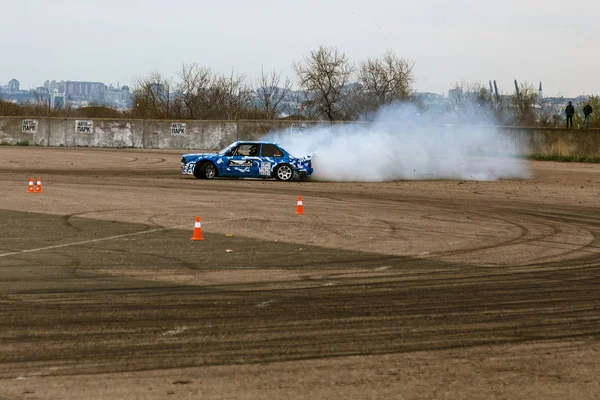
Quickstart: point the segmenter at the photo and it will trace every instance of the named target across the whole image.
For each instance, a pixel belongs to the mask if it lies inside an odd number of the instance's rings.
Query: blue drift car
[[[297,159],[275,143],[260,141],[237,141],[217,153],[185,154],[181,156],[181,174],[192,175],[200,179],[212,179],[216,177],[249,178],[274,178],[281,181],[290,181],[295,178],[306,177],[310,176],[313,171],[311,164],[312,155]]]

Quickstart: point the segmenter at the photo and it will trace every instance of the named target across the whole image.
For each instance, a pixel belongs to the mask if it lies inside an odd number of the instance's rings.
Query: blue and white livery
[[[182,174],[195,176],[200,179],[212,179],[216,177],[249,178],[274,178],[281,181],[290,181],[295,178],[306,177],[310,176],[313,171],[311,163],[312,155],[300,158],[294,157],[276,143],[261,141],[237,141],[216,153],[183,154],[181,158],[181,168]]]

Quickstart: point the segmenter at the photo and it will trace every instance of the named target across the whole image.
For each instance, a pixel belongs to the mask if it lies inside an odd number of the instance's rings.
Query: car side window
[[[234,156],[258,156],[258,151],[259,145],[257,144],[242,144],[231,150],[231,155]]]
[[[272,144],[263,144],[262,147],[262,156],[265,157],[283,157],[283,152],[276,146]]]

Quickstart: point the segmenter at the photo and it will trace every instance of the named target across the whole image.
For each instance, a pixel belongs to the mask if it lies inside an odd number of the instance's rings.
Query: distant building
[[[8,88],[9,92],[15,93],[19,91],[20,89],[20,84],[18,80],[14,79],[11,79],[8,84]]]
[[[68,81],[64,83],[64,91],[67,101],[88,101],[95,102],[100,104],[104,103],[104,98],[107,87],[106,85],[100,82],[88,82]]]
[[[104,94],[104,100],[105,104],[118,108],[129,108],[131,105],[131,94],[128,87],[124,85],[121,89],[113,87],[111,84]]]
[[[70,104],[74,107],[85,107],[93,104],[125,109],[131,107],[131,95],[128,86],[124,86],[120,89],[111,85],[107,87],[104,83],[100,82],[80,81],[45,81],[44,86],[50,94],[58,92],[61,100],[60,94],[64,94],[64,102]]]
[[[45,80],[44,85],[31,90],[20,90],[20,84],[17,79],[13,79],[6,85],[0,85],[0,98],[6,101],[10,101],[19,104],[23,104],[29,102],[43,102],[54,108],[64,107],[68,105],[74,108],[80,107],[92,104],[102,105],[122,109],[127,109],[131,107],[131,95],[129,86],[115,87],[111,84],[108,88],[103,82],[67,81]],[[159,88],[161,94],[165,89]]]
[[[51,82],[47,80],[44,84],[44,87],[51,93],[55,91],[53,90],[57,90],[59,92],[63,92],[65,91],[64,82],[56,82],[55,80],[51,81]]]
[[[34,92],[34,95],[37,100],[38,101],[43,102],[49,104],[50,102],[50,94],[47,88],[43,86],[39,87],[37,87]]]
[[[165,85],[161,83],[149,83],[148,85],[148,89],[152,92],[156,94],[158,98],[165,96],[166,96],[167,92]]]
[[[55,90],[51,93],[50,102],[50,107],[56,109],[64,108],[66,104],[65,98],[65,94],[64,92],[60,92],[59,93],[57,89],[53,89]]]

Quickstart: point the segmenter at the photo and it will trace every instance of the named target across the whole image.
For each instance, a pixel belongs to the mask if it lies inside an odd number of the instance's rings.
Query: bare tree
[[[298,119],[307,119],[312,120],[317,119],[317,111],[315,106],[314,101],[307,97],[305,92],[299,91],[295,91],[291,93],[292,102],[293,106],[289,106],[288,109],[290,116],[287,118]]]
[[[373,114],[369,112],[374,111],[375,107],[371,98],[360,83],[348,85],[348,86],[344,93],[342,109],[343,108],[346,119],[351,120],[363,119],[370,120],[373,116]]]
[[[207,95],[213,82],[213,74],[209,68],[201,67],[196,63],[184,63],[180,72],[178,75],[180,80],[176,86],[176,90],[180,93],[181,99],[183,116],[188,119],[196,119],[206,115],[210,109],[210,104],[207,100]]]
[[[26,104],[26,107],[34,113],[33,115],[46,116],[51,116],[52,112],[49,99],[49,94],[45,93],[41,93],[36,90],[34,94],[35,98],[33,102]]]
[[[451,102],[452,106],[458,109],[470,107],[485,106],[490,105],[494,100],[493,95],[487,87],[479,82],[468,82],[464,80],[463,81],[454,83],[449,93],[449,99]]]
[[[291,81],[286,77],[281,87],[280,85],[281,79],[281,72],[277,74],[274,70],[266,73],[261,67],[261,72],[255,83],[254,93],[262,111],[263,111],[267,119],[272,119],[278,116],[281,112],[283,104],[282,102],[289,93],[290,93],[292,85]]]
[[[355,68],[344,53],[340,53],[337,48],[320,46],[317,50],[313,51],[300,62],[294,64],[294,68],[298,76],[300,83],[300,87],[304,89],[307,98],[314,102],[314,104],[319,113],[330,121],[334,121],[341,116],[343,99],[344,93],[344,89],[349,82]]]
[[[144,78],[138,78],[135,83],[132,95],[133,101],[132,114],[144,118],[155,118],[159,119],[172,117],[174,109],[173,99],[171,91],[172,85],[171,80],[164,77],[158,71],[152,71],[148,77]]]
[[[252,88],[245,83],[246,76],[240,74],[236,74],[232,71],[229,77],[225,76],[220,76],[216,78],[209,92],[209,98],[216,106],[215,112],[210,116],[213,118],[224,118],[230,120],[234,120],[248,112],[251,107],[253,97],[252,92]]]
[[[463,81],[454,83],[449,91],[449,101],[448,105],[451,112],[457,116],[471,115],[473,106],[474,92],[478,91],[479,87],[477,83],[471,83],[464,80]]]
[[[366,94],[371,100],[376,107],[396,101],[403,101],[408,99],[412,95],[413,91],[412,86],[415,80],[413,72],[414,62],[398,57],[392,50],[388,50],[379,58],[373,59],[369,59],[360,63],[358,74],[359,80]]]
[[[226,115],[229,120],[234,120],[239,118],[243,113],[248,111],[251,107],[253,98],[253,94],[251,86],[245,83],[246,77],[242,74],[234,74],[233,70],[230,77],[224,81],[226,84]]]
[[[518,90],[511,96],[511,100],[515,114],[516,122],[522,125],[533,125],[537,124],[538,104],[538,91],[536,87],[528,83],[518,84]]]
[[[449,107],[452,115],[463,122],[479,124],[491,124],[496,123],[497,119],[502,119],[507,118],[506,113],[506,108],[501,98],[496,99],[490,89],[480,82],[468,82],[464,80],[463,81],[454,83],[449,93]]]

